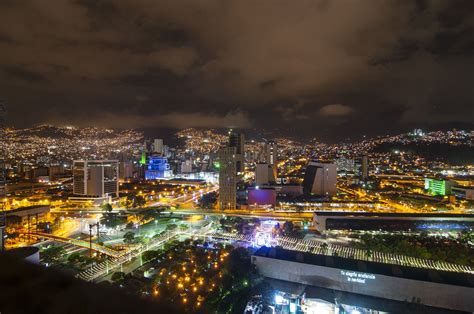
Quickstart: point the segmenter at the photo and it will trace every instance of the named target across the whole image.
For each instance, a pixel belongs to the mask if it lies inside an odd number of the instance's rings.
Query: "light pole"
[[[92,258],[92,231],[93,227],[97,227],[97,238],[99,241],[99,224],[98,222],[94,224],[89,224],[89,234],[90,250],[90,258]]]

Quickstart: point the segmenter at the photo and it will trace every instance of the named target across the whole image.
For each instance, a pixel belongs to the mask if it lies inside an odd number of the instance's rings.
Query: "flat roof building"
[[[117,160],[75,160],[73,163],[73,192],[76,196],[102,198],[107,197],[118,197],[119,191],[119,165]]]
[[[474,274],[442,271],[364,261],[339,257],[314,254],[277,248],[262,247],[252,255],[252,262],[263,277],[310,286],[319,287],[356,294],[404,302],[411,302],[433,307],[470,312],[474,311]]]

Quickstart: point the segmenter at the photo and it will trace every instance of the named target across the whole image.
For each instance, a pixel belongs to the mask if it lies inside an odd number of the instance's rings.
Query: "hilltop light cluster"
[[[46,125],[27,129],[8,129],[6,139],[6,160],[22,161],[26,163],[41,164],[47,164],[80,158],[101,159],[110,157],[111,153],[121,154],[120,153],[137,151],[142,143],[143,139],[143,134],[134,130],[116,130],[100,128],[51,127]]]

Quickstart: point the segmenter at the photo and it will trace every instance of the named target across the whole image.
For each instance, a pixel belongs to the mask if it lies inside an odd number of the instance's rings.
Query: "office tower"
[[[50,181],[53,181],[60,177],[60,176],[64,174],[64,167],[61,163],[60,165],[53,165],[49,166],[48,171]]]
[[[119,178],[122,179],[128,179],[133,178],[134,167],[133,162],[129,161],[121,161],[119,165]]]
[[[6,183],[5,154],[6,154],[5,147],[6,138],[5,129],[5,118],[6,110],[5,105],[0,99],[0,252],[4,250],[4,230],[6,226],[6,204],[4,201],[6,194]]]
[[[218,153],[219,163],[219,204],[221,209],[236,209],[237,185],[236,158],[236,147],[226,147],[220,149]]]
[[[328,196],[336,194],[336,187],[337,177],[336,166],[333,162],[311,161],[308,165],[306,169],[303,184],[303,193],[308,194],[323,195]]]
[[[264,185],[273,184],[276,182],[276,166],[265,163],[258,163],[257,165],[256,163],[255,176],[255,185],[258,186]]]
[[[359,179],[365,181],[368,177],[368,157],[369,156],[365,155],[363,156],[355,159],[354,162],[354,168],[355,176]]]
[[[154,139],[153,146],[153,152],[156,153],[160,154],[164,154],[164,150],[163,139]]]
[[[147,168],[145,172],[145,179],[148,180],[153,180],[166,178],[171,177],[172,173],[171,169],[170,171],[170,166],[166,157],[159,155],[154,155],[149,157]]]
[[[278,157],[278,151],[276,142],[272,141],[268,141],[270,142],[265,143],[264,152],[265,150],[265,160],[267,164],[273,165],[277,163]]]
[[[119,191],[119,184],[118,180],[119,176],[119,165],[117,160],[75,160],[73,163],[73,193],[78,196],[95,197],[99,198],[102,197],[118,197]]]
[[[245,168],[244,161],[245,163],[245,147],[244,149],[245,139],[244,134],[231,132],[229,135],[229,147],[231,147],[235,148],[235,152],[234,154],[235,156],[236,170],[238,174],[244,172]]]

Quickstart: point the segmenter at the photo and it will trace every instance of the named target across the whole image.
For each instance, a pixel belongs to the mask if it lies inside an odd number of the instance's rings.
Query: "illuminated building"
[[[427,190],[430,194],[435,195],[439,195],[443,196],[451,194],[451,192],[452,182],[446,180],[442,180],[430,178],[425,178],[425,190]]]
[[[337,175],[335,163],[327,162],[311,161],[308,165],[305,172],[303,184],[303,191],[305,194],[324,195],[328,195],[328,196],[336,194],[336,189]]]
[[[407,313],[412,311],[393,311],[399,306],[406,308],[407,300],[417,300],[416,303],[435,308],[439,308],[465,312],[471,312],[474,305],[472,296],[474,277],[473,273],[461,273],[416,267],[395,265],[371,261],[365,261],[326,254],[316,254],[305,252],[287,250],[280,247],[271,247],[263,246],[252,255],[251,260],[257,270],[274,289],[283,290],[287,293],[292,293],[304,291],[305,299],[317,299],[323,296],[339,296],[337,300],[333,297],[334,303],[353,302],[347,294],[355,294],[358,306],[378,299],[378,313]],[[342,311],[339,313],[362,313],[355,309],[350,312]],[[447,311],[423,311],[427,313],[444,313]],[[277,303],[285,302],[284,298],[275,298]],[[324,313],[312,308],[309,313]],[[294,313],[300,304],[295,304]],[[375,313],[375,311],[369,311],[364,313]]]
[[[276,192],[275,188],[271,187],[263,187],[257,186],[255,187],[249,187],[248,190],[248,203],[250,206],[255,205],[265,206],[265,205],[273,207],[277,206],[276,205]]]
[[[160,156],[150,156],[148,162],[147,169],[145,172],[145,179],[148,180],[153,180],[167,178],[171,176],[171,172],[170,167],[168,163],[168,159],[166,157]]]
[[[274,184],[276,181],[276,167],[270,164],[264,163],[258,163],[256,164],[255,173],[255,185],[259,186],[263,185]]]
[[[236,194],[237,184],[236,161],[236,147],[226,147],[220,149],[218,153],[219,161],[219,204],[221,209],[236,209]]]
[[[75,160],[73,163],[73,192],[76,196],[93,197],[99,198],[108,197],[118,197],[119,189],[119,168],[118,161],[114,160]]]

